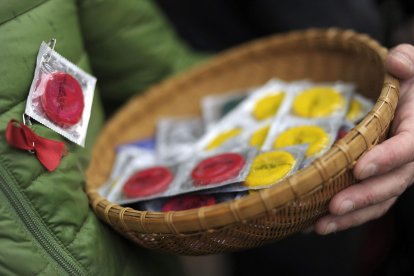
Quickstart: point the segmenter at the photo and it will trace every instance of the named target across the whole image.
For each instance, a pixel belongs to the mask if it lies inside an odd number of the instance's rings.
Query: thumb
[[[409,78],[414,77],[414,46],[407,44],[401,44],[390,50],[390,51],[385,61],[385,67],[389,73],[400,79],[404,80]]]

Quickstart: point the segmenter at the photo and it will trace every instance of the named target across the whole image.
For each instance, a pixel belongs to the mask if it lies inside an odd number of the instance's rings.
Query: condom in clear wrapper
[[[91,111],[96,78],[88,74],[53,50],[54,44],[50,46],[44,42],[42,42],[37,56],[36,67],[34,75],[26,105],[25,114],[55,131],[80,146],[84,146]]]

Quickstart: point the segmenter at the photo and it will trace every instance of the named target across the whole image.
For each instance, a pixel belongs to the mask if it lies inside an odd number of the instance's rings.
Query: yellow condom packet
[[[289,109],[287,115],[289,116],[307,119],[319,119],[340,118],[344,118],[348,109],[350,102],[355,90],[355,86],[351,83],[338,82],[332,83],[318,83],[302,81],[300,82],[293,83],[289,99]]]
[[[267,137],[268,133],[270,129],[270,122],[265,122],[267,123],[262,124],[248,132],[248,145],[251,147],[256,147],[260,149],[263,145]]]
[[[373,108],[374,104],[375,103],[371,100],[359,94],[354,94],[348,109],[346,116],[346,120],[351,123],[357,123],[367,115],[369,111]]]
[[[261,121],[273,118],[278,112],[279,111],[282,104],[286,95],[286,92],[281,90],[282,91],[275,91],[275,93],[269,93],[268,95],[264,95],[260,98],[256,100],[253,107],[251,111],[251,115],[258,121]]]
[[[265,121],[248,127],[243,133],[241,139],[243,144],[248,147],[254,147],[258,149],[259,150],[261,149],[266,139],[269,132],[271,126],[272,120],[267,120]]]
[[[208,143],[204,149],[206,151],[211,151],[216,150],[223,147],[223,146],[236,145],[240,144],[240,138],[239,138],[244,129],[242,126],[234,126],[236,127],[231,127],[222,131],[216,130],[218,131],[212,132],[211,138]]]
[[[290,88],[291,84],[279,80],[273,79],[265,84],[253,90],[251,94],[226,116],[222,120],[229,121],[243,121],[245,125],[255,125],[274,118],[285,112],[286,112],[284,103],[287,95]]]
[[[201,137],[197,143],[197,149],[205,152],[217,150],[230,149],[237,146],[249,143],[249,137],[259,126],[272,120],[278,115],[283,113],[284,101],[287,91],[291,85],[281,81],[273,79],[262,86],[255,89],[240,103],[217,122],[207,129],[207,132]],[[257,134],[255,143],[259,146],[263,141],[267,131]],[[206,100],[205,105],[209,102]]]
[[[268,150],[282,148],[296,145],[307,144],[308,146],[305,156],[304,164],[306,165],[327,151],[335,141],[339,129],[342,123],[342,120],[309,120],[291,117],[287,118],[280,118],[273,122],[268,134],[265,142],[261,150]]]
[[[243,185],[251,189],[260,189],[272,186],[297,171],[302,163],[308,146],[305,144],[288,147],[275,150],[261,152],[254,158],[249,172]]]

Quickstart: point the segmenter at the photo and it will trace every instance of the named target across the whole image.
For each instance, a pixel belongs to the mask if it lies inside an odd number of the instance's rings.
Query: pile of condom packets
[[[202,117],[185,118],[173,117],[161,119],[157,124],[156,136],[118,146],[116,157],[111,175],[99,192],[110,201],[143,210],[158,211],[182,210],[215,204],[240,197],[260,189],[271,187],[290,175],[303,168],[327,151],[338,138],[342,137],[360,120],[366,115],[373,106],[373,102],[359,95],[354,84],[342,82],[318,83],[305,80],[290,82],[273,79],[260,86],[243,90],[208,95],[201,101]]]

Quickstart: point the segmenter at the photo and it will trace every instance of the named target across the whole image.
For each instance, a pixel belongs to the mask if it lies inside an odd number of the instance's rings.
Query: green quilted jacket
[[[98,220],[88,205],[88,200],[83,190],[84,180],[82,172],[87,164],[94,141],[104,122],[103,103],[110,109],[115,108],[133,94],[162,79],[202,59],[200,55],[193,53],[180,43],[150,0],[51,0],[11,1],[5,0],[0,2],[0,275],[159,275],[182,274],[173,256],[161,255],[133,245]],[[41,42],[57,38],[56,51],[98,78],[85,148],[75,145],[37,122],[31,127],[38,135],[65,142],[70,155],[64,157],[59,167],[53,172],[46,171],[33,154],[9,146],[5,140],[5,129],[10,118],[21,120],[35,67],[36,56]]]

